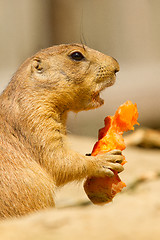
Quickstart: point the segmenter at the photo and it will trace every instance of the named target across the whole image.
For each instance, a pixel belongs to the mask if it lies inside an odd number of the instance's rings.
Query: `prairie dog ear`
[[[45,69],[47,69],[48,68],[46,62],[45,63],[42,59],[38,58],[34,58],[32,62],[32,72],[36,71],[37,73],[41,73],[45,71]]]

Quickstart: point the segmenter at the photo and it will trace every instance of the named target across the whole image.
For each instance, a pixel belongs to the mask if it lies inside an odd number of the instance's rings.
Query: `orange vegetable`
[[[134,125],[139,123],[137,121],[138,115],[137,106],[130,101],[128,101],[119,107],[114,116],[109,116],[105,118],[105,127],[99,130],[99,134],[98,141],[95,145],[91,154],[93,156],[98,154],[103,153],[116,149],[125,150],[126,146],[122,135],[124,131],[134,130]],[[86,180],[84,184],[84,188],[86,193],[91,201],[95,204],[104,204],[110,202],[117,193],[121,191],[126,184],[122,182],[118,175],[118,173],[114,171],[114,177],[91,177]],[[126,162],[124,158],[122,165]]]

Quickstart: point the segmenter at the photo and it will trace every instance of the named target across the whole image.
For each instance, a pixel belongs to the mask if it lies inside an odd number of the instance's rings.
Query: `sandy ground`
[[[90,203],[85,194],[83,188],[83,184],[70,184],[57,191],[56,200],[57,208],[44,211],[21,218],[4,221],[0,223],[0,239],[7,240],[13,239],[18,240],[34,240],[64,240],[62,239],[70,240],[74,239],[79,240],[97,240],[95,239],[104,240],[130,240],[134,239],[139,240],[160,240],[160,178],[156,177],[154,178],[136,185],[134,189],[130,188],[132,184],[140,177],[147,175],[150,176],[155,172],[160,172],[160,150],[156,149],[145,149],[134,147],[128,147],[124,153],[128,162],[125,167],[125,171],[120,176],[127,185],[127,188],[120,194],[115,197],[113,202],[104,206],[96,206]],[[95,139],[89,138],[70,136],[73,148],[82,153],[88,153],[90,152],[95,141]]]

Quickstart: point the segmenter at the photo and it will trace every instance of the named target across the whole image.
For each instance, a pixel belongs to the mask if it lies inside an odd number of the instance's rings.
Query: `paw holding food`
[[[124,131],[134,130],[134,125],[139,123],[137,121],[138,115],[137,106],[130,101],[127,101],[118,108],[114,116],[109,116],[105,118],[105,127],[99,130],[99,134],[98,141],[95,145],[91,154],[93,156],[104,153],[109,152],[113,154],[118,150],[115,149],[124,150],[126,146],[122,135]],[[87,195],[91,201],[95,204],[105,204],[111,201],[117,193],[121,191],[126,184],[122,182],[118,175],[118,171],[112,170],[114,175],[110,177],[109,176],[101,177],[88,177],[84,184],[84,189]],[[126,162],[125,157],[121,163],[123,166]]]

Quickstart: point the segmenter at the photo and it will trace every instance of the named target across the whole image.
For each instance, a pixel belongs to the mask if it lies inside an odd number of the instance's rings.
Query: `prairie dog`
[[[119,71],[119,65],[116,60],[99,52],[78,44],[65,44],[52,47],[42,50],[24,62],[17,71],[0,97],[0,199],[0,217],[20,216],[30,212],[45,208],[54,206],[54,195],[55,187],[66,184],[68,181],[81,180],[89,176],[110,176],[114,174],[111,170],[123,171],[123,167],[120,164],[123,158],[120,151],[116,151],[94,157],[92,156],[84,156],[70,149],[67,144],[66,137],[66,121],[68,111],[80,112],[78,111],[93,109],[99,107],[103,104],[103,100],[99,96],[101,91],[110,86],[115,82],[116,72]]]

